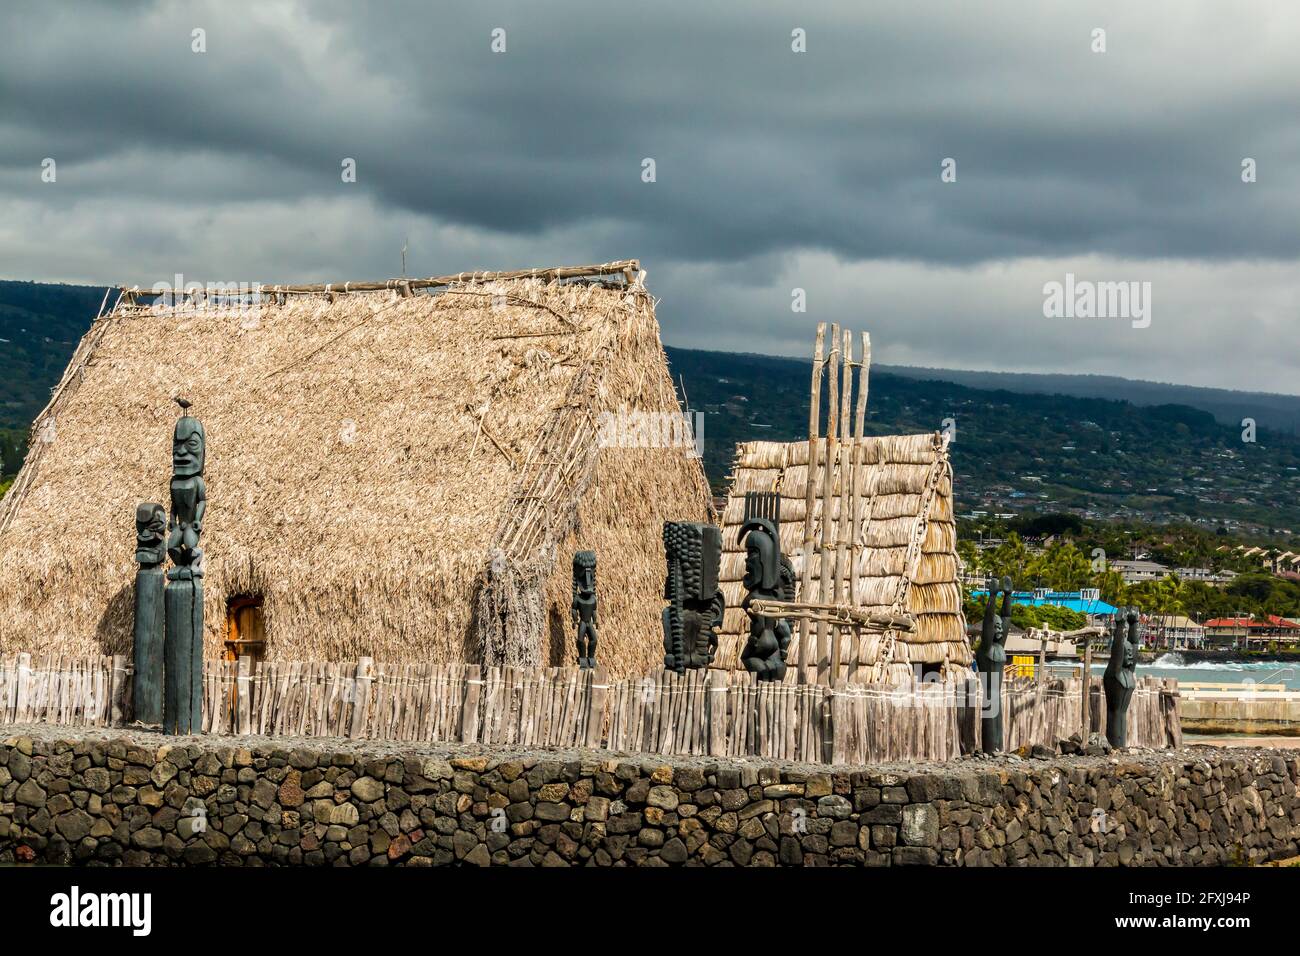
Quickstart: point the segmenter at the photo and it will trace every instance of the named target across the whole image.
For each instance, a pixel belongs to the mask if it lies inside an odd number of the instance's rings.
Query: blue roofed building
[[[1041,589],[1037,591],[1013,591],[1012,599],[1014,604],[1032,606],[1052,605],[1066,608],[1072,611],[1088,615],[1090,619],[1100,617],[1113,617],[1118,608],[1102,600],[1095,590],[1089,590],[1069,592]],[[976,590],[972,592],[973,597],[987,597],[987,590]]]

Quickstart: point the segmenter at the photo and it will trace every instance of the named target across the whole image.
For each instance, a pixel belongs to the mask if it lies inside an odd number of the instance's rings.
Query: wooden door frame
[[[241,612],[250,608],[265,608],[264,597],[260,595],[240,595],[228,599],[226,609],[226,635],[224,643],[224,655],[226,660],[237,660],[246,647],[258,646],[261,652],[257,657],[264,658],[266,641],[264,634],[261,640],[252,640],[240,637],[238,626],[238,619]]]

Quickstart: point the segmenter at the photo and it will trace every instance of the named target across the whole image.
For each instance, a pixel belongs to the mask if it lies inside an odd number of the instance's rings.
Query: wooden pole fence
[[[364,657],[355,662],[206,661],[202,728],[209,734],[460,742],[502,747],[605,748],[619,752],[756,757],[814,763],[852,764],[894,760],[944,761],[978,749],[979,681],[927,682],[892,685],[840,681],[833,685],[803,681],[793,668],[782,682],[763,682],[747,672],[715,670],[659,673],[612,682],[603,669],[496,667],[460,664],[385,664]],[[0,724],[48,723],[90,727],[130,725],[131,662],[123,656],[82,658],[24,653],[0,659]],[[1004,681],[1002,702],[1007,749],[1056,744],[1088,720],[1104,731],[1104,703],[1097,687],[1079,679],[1035,679]],[[1177,682],[1141,677],[1129,712],[1130,738],[1134,746],[1165,747],[1180,745]]]

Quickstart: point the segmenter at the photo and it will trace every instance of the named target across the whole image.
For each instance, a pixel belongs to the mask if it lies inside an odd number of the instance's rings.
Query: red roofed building
[[[1300,625],[1277,615],[1269,615],[1263,619],[1256,619],[1252,616],[1218,618],[1205,621],[1206,635],[1209,640],[1223,643],[1268,642],[1277,641],[1288,643],[1300,641]]]

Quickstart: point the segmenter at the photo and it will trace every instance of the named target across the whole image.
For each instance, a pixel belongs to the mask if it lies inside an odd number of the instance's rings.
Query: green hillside
[[[103,299],[104,288],[0,281],[0,429],[18,429],[24,432],[49,398],[50,390],[59,379],[77,343],[88,328]]]
[[[1261,428],[1254,443],[1243,443],[1241,429],[1220,424],[1210,412],[1181,405],[1137,406],[1125,401],[981,390],[950,383],[874,372],[870,378],[868,433],[883,434],[940,430],[948,417],[956,423],[952,451],[958,509],[1011,513],[1076,511],[1100,519],[1184,520],[1260,532],[1300,527],[1300,438]],[[807,438],[811,365],[807,361],[668,348],[668,356],[693,408],[704,412],[704,463],[715,489],[724,488],[735,442],[758,439],[786,440]]]
[[[57,383],[76,345],[98,310],[104,294],[103,288],[0,281],[0,491],[7,487],[6,476],[12,476],[20,466],[28,427],[48,400],[51,388]]]

